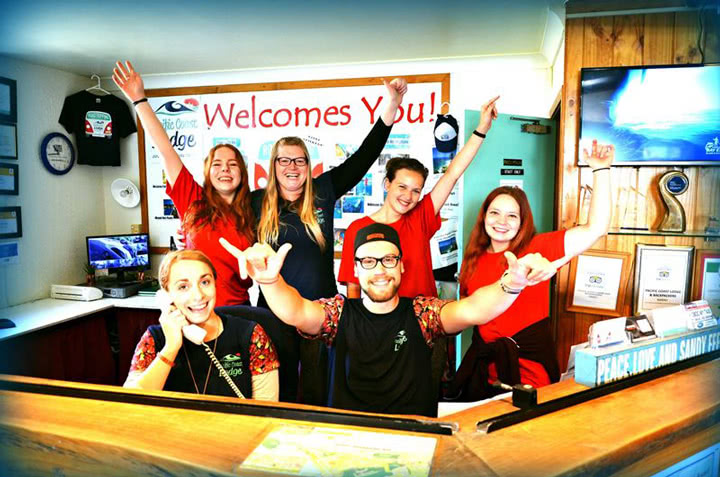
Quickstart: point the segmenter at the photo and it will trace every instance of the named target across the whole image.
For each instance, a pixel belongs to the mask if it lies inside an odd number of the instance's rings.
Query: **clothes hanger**
[[[94,91],[98,91],[105,94],[106,95],[110,95],[111,93],[101,87],[101,78],[96,74],[92,74],[90,78],[91,79],[96,79],[97,81],[97,85],[92,86],[86,89],[85,91],[89,92]]]

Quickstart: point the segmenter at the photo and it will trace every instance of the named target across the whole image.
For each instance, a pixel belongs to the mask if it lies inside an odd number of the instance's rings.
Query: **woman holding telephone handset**
[[[261,326],[251,321],[220,314],[215,311],[217,274],[208,257],[198,250],[183,250],[169,253],[162,261],[159,272],[160,289],[158,295],[162,310],[160,325],[150,326],[137,345],[128,376],[124,386],[130,388],[161,390],[244,397],[261,400],[277,401],[279,394],[278,373],[279,363],[274,346]]]

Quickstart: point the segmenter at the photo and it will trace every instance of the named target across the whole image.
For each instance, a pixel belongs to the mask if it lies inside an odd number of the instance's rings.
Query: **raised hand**
[[[592,169],[596,169],[610,167],[614,160],[614,156],[615,150],[613,145],[606,145],[598,144],[597,140],[593,140],[590,153],[588,153],[587,149],[583,148],[583,159]]]
[[[176,241],[176,246],[177,250],[185,250],[187,247],[187,237],[183,228],[180,225],[176,231],[175,237]]]
[[[497,119],[498,115],[496,103],[500,96],[498,95],[491,99],[482,106],[481,111],[481,115],[480,120],[476,129],[479,132],[485,134],[488,132],[492,125],[493,120]]]
[[[126,61],[124,65],[121,61],[117,61],[114,69],[112,78],[115,83],[121,90],[126,97],[132,102],[134,102],[145,97],[144,85],[140,74],[135,71],[130,61]]]
[[[504,255],[508,262],[508,278],[506,285],[514,289],[521,289],[527,286],[532,286],[549,279],[556,274],[559,267],[565,263],[562,259],[551,262],[538,253],[530,253],[518,259],[512,252],[506,251]]]
[[[240,276],[243,280],[249,276],[260,284],[268,284],[275,283],[279,278],[282,266],[287,255],[292,247],[292,245],[288,243],[282,245],[276,253],[268,244],[261,243],[257,243],[243,251],[231,244],[225,238],[220,238],[221,245],[230,253],[237,258]]]
[[[390,100],[398,105],[401,104],[404,96],[407,91],[407,81],[403,78],[396,78],[389,82],[383,79],[383,83],[388,91]]]

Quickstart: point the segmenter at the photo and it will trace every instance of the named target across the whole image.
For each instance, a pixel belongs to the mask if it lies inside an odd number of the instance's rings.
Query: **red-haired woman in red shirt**
[[[230,144],[221,144],[211,148],[204,161],[204,185],[198,184],[185,166],[173,147],[163,126],[147,100],[142,79],[129,61],[124,63],[118,61],[114,69],[113,80],[129,100],[133,102],[137,114],[160,155],[167,184],[166,193],[172,200],[180,216],[188,248],[202,251],[209,257],[217,272],[217,306],[250,304],[248,289],[252,286],[252,280],[242,280],[237,273],[237,261],[218,243],[218,237],[225,237],[242,251],[255,242],[255,218],[251,207],[248,174],[244,160],[239,150]]]
[[[587,223],[567,230],[536,234],[531,209],[525,193],[519,188],[505,186],[494,189],[483,202],[464,254],[459,280],[461,296],[468,296],[475,290],[498,280],[506,268],[503,252],[510,251],[519,257],[536,251],[548,259],[567,261],[586,250],[607,233],[611,220],[610,167],[614,158],[614,146],[600,146],[594,140],[591,152],[583,151],[585,161],[593,170],[593,194]],[[473,337],[473,344],[466,354],[448,397],[462,393],[462,400],[475,400],[485,398],[495,393],[488,384],[497,380],[510,385],[522,383],[540,387],[559,380],[559,370],[549,323],[549,280],[525,289],[509,309],[491,322],[477,327]]]

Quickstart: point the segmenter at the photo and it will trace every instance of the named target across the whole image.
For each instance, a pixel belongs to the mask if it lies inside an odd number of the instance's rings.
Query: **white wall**
[[[87,166],[76,166],[66,177],[56,178],[45,172],[36,153],[42,136],[49,132],[62,130],[57,120],[65,96],[90,85],[89,80],[71,74],[23,63],[10,61],[8,66],[0,67],[0,75],[17,79],[21,137],[21,203],[26,224],[37,224],[35,230],[27,232],[22,240],[21,265],[0,272],[13,279],[7,286],[10,305],[47,296],[50,283],[77,283],[83,278],[82,265],[85,259],[84,235],[100,233],[129,233],[131,224],[141,223],[140,207],[125,210],[109,197],[110,184],[118,177],[128,178],[140,186],[137,153],[137,134],[122,141],[122,165],[117,168],[94,169]],[[150,88],[364,77],[392,78],[403,75],[439,73],[451,73],[451,113],[459,120],[461,132],[465,109],[479,109],[488,98],[500,93],[499,111],[503,113],[547,117],[553,98],[551,66],[542,54],[507,57],[491,57],[485,59],[319,66],[315,67],[157,75],[145,76],[146,88]],[[110,80],[104,77],[103,87],[121,96]],[[142,73],[143,64],[135,64],[136,68]],[[155,270],[160,260],[153,256]]]
[[[17,80],[18,136],[19,196],[0,196],[0,206],[21,206],[23,237],[19,239],[20,264],[0,266],[0,308],[49,296],[50,283],[76,284],[84,280],[83,264],[86,260],[84,236],[105,232],[103,169],[77,165],[65,176],[51,175],[42,164],[39,153],[42,139],[50,132],[66,132],[58,122],[65,96],[90,86],[88,79],[69,73],[0,57],[0,76]]]

